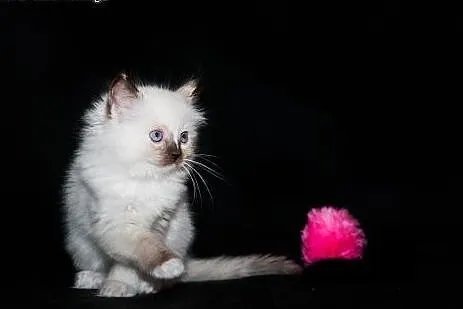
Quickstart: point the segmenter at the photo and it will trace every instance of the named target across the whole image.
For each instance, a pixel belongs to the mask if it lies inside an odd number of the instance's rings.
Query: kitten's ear
[[[191,79],[185,83],[177,89],[177,92],[181,94],[187,98],[191,100],[195,99],[195,98],[197,94],[198,87],[198,83],[197,79]]]
[[[128,106],[134,102],[138,97],[138,90],[135,85],[128,77],[126,73],[120,73],[111,83],[109,89],[108,100],[107,104],[108,110],[108,115],[114,113],[117,108]]]

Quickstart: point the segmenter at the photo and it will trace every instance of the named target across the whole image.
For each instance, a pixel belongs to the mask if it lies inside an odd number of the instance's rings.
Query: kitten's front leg
[[[112,267],[103,285],[99,291],[98,295],[104,297],[130,297],[135,296],[138,292],[140,281],[139,277],[135,269],[129,267],[118,263],[115,263]]]
[[[168,260],[159,265],[153,270],[152,275],[157,278],[162,279],[173,279],[179,277],[184,271],[184,266],[183,261],[179,258],[174,257]],[[165,236],[169,226],[171,218],[171,213],[167,211],[155,221],[153,225],[153,230],[163,235],[163,245],[167,248],[166,244],[166,240]]]
[[[115,263],[112,267],[99,292],[98,295],[102,297],[131,297],[140,294],[152,294],[157,292],[161,287],[160,282],[152,279],[140,273],[136,269],[119,263]]]
[[[103,285],[99,291],[98,296],[105,297],[132,297],[138,294],[149,294],[156,293],[159,288],[154,281],[148,279],[148,280],[135,269],[131,267],[122,264],[116,263],[112,267]]]
[[[102,285],[104,281],[105,277],[103,273],[93,271],[89,270],[81,270],[83,271],[78,271],[75,276],[74,283],[74,288],[81,289],[99,289]]]
[[[155,278],[164,279],[172,279],[180,276],[184,271],[184,265],[181,259],[174,254],[166,245],[164,241],[164,237],[154,232],[149,233],[155,237],[151,237],[141,238],[139,242],[136,255],[140,258],[141,264],[139,265]]]
[[[127,265],[134,265],[141,271],[157,278],[169,279],[178,277],[183,273],[184,269],[183,262],[166,246],[163,235],[155,231],[148,231],[129,223],[123,224],[117,224],[105,225],[100,221],[95,228],[95,237],[107,254],[120,263]]]

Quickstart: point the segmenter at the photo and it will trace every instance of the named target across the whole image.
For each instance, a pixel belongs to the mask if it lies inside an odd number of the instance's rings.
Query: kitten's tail
[[[262,255],[251,255],[247,256],[233,257],[223,256],[214,258],[198,259],[191,259],[186,261],[186,270],[185,274],[182,278],[182,282],[207,281],[235,279],[246,277],[265,275],[283,275],[298,274],[302,272],[302,267],[292,261],[280,256]]]

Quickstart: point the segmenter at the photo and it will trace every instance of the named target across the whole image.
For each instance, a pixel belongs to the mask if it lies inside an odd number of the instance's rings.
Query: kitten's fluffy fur
[[[188,205],[186,180],[188,175],[183,165],[184,159],[194,156],[198,128],[205,123],[205,116],[196,106],[194,90],[196,85],[192,80],[175,91],[153,85],[136,85],[122,74],[111,85],[110,89],[84,114],[85,125],[82,131],[80,143],[69,169],[64,187],[64,209],[66,233],[66,248],[77,270],[74,287],[88,289],[98,289],[100,296],[114,297],[156,292],[164,285],[182,281],[219,280],[258,275],[299,273],[301,269],[298,265],[282,257],[252,255],[241,257],[222,257],[206,259],[193,259],[188,254],[194,231]],[[155,142],[149,133],[159,129],[163,134],[162,141]],[[180,141],[181,132],[188,131],[188,141]]]

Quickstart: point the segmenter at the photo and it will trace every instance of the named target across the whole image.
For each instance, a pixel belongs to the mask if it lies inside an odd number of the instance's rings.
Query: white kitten
[[[241,257],[222,257],[207,259],[193,259],[187,254],[193,240],[194,230],[188,207],[187,188],[188,171],[184,160],[194,156],[198,128],[205,123],[205,116],[195,103],[196,82],[190,81],[175,91],[152,85],[136,85],[122,73],[111,85],[109,91],[88,110],[84,117],[85,125],[82,131],[80,143],[67,174],[64,190],[64,209],[66,233],[66,248],[77,270],[74,288],[98,289],[101,296],[114,297],[124,297],[159,291],[161,284],[191,281],[232,279],[256,275],[300,273],[301,269],[297,264],[282,257],[252,255]]]

